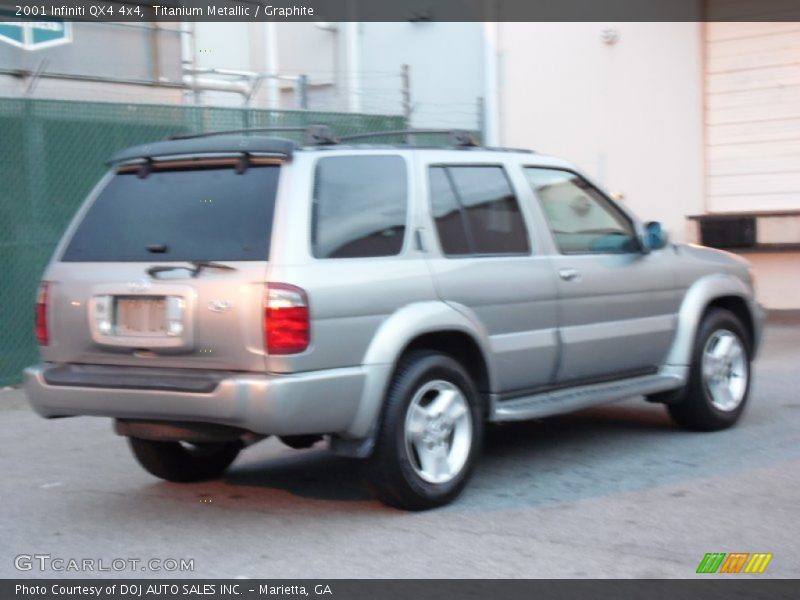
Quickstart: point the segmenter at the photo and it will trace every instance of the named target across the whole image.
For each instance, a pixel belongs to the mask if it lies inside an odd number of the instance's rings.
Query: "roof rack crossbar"
[[[471,132],[467,130],[457,129],[411,129],[407,130],[399,130],[381,131],[340,136],[338,142],[344,142],[375,137],[394,136],[405,136],[408,138],[416,134],[426,135],[429,134],[446,134],[448,137],[449,145],[457,147],[476,147],[480,146],[479,142]]]
[[[305,143],[308,145],[319,145],[334,144],[338,141],[332,134],[329,127],[324,125],[311,125],[304,127],[300,126],[284,127],[268,127],[213,131],[202,133],[172,136],[167,139],[172,140],[186,140],[226,135],[232,135],[252,133],[276,133],[301,132],[305,133]]]

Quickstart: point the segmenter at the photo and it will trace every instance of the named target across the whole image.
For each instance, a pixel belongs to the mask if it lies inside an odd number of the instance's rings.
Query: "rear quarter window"
[[[313,255],[318,258],[347,258],[392,256],[401,253],[405,236],[408,204],[407,175],[405,162],[401,156],[380,155],[376,156],[341,156],[320,158],[316,165],[314,185],[311,242]]]

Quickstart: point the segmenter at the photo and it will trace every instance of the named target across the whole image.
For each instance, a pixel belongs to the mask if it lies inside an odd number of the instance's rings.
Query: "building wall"
[[[34,83],[32,90],[28,93],[29,79],[4,75],[0,75],[0,96],[17,97],[25,96],[35,98],[111,102],[169,104],[181,104],[183,97],[183,90],[174,87],[122,84],[112,84],[105,82],[91,82],[52,78],[41,78]]]
[[[481,23],[413,22],[395,22],[391,23],[365,23],[360,26],[363,74],[361,84],[363,97],[362,106],[370,112],[397,112],[402,105],[400,78],[402,65],[409,64],[412,110],[411,122],[415,127],[454,128],[476,129],[479,124],[478,98],[483,96],[483,35]]]
[[[742,254],[752,265],[755,278],[756,295],[759,300],[766,308],[774,310],[800,309],[800,254],[796,252],[759,252]]]
[[[626,202],[643,220],[662,220],[675,240],[685,240],[685,216],[703,211],[704,168],[703,164],[702,25],[697,23],[501,23],[498,34],[498,47],[500,142],[506,145],[528,148],[569,159],[609,191],[623,193]],[[615,44],[604,43],[603,32],[612,29],[620,36]]]
[[[190,26],[191,35],[194,39],[192,44],[184,45],[183,51],[186,64],[199,68],[239,70],[240,71],[252,71],[260,67],[265,69],[265,64],[254,63],[254,54],[253,49],[258,32],[253,29],[258,25],[263,29],[265,24],[252,24],[232,22],[197,22]],[[204,90],[198,94],[197,99],[200,103],[217,106],[227,106],[238,107],[244,104],[242,94],[212,90]],[[261,97],[254,99],[253,106],[261,106]]]
[[[41,71],[45,74],[86,77],[100,77],[130,81],[180,83],[182,74],[180,29],[178,23],[155,24],[151,23],[134,24],[74,22],[70,24],[71,32],[71,42],[49,47],[26,49],[16,47],[5,42],[0,42],[0,70]]]
[[[117,101],[147,103],[173,103],[182,101],[181,83],[182,77],[180,23],[164,23],[157,26],[151,23],[134,24],[74,22],[70,24],[72,41],[57,46],[29,49],[20,48],[0,41],[0,95],[96,101]],[[37,77],[32,82],[31,73],[36,73]]]
[[[310,84],[315,85],[345,83],[344,81],[337,81],[336,73],[344,68],[343,59],[339,56],[338,43],[342,24],[331,24],[328,29],[319,28],[315,23],[297,22],[288,22],[276,27],[278,34],[278,61],[281,72],[289,74],[307,74]]]
[[[484,48],[480,23],[375,23],[333,23],[320,28],[315,23],[280,23],[269,28],[266,24],[222,23],[198,23],[194,25],[197,49],[196,66],[278,73],[291,76],[303,74],[308,77],[308,107],[312,110],[396,114],[403,113],[403,103],[401,71],[404,64],[409,65],[412,108],[411,122],[418,127],[451,127],[477,129],[480,123],[478,97],[483,95],[482,53]],[[292,82],[281,81],[278,85],[278,107],[297,108],[297,99]],[[218,92],[203,92],[203,103],[241,105],[241,97],[234,94]],[[255,106],[266,106],[269,101],[269,83],[265,81],[251,102]],[[273,31],[276,41],[269,41]],[[349,51],[355,47],[357,57]]]

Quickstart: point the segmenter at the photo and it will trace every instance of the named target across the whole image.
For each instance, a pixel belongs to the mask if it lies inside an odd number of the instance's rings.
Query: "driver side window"
[[[527,167],[525,173],[542,206],[557,245],[563,254],[615,253],[635,252],[638,248],[633,224],[600,192],[577,174],[559,169]]]

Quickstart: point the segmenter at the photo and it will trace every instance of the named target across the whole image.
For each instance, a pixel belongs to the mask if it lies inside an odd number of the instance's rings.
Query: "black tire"
[[[172,441],[157,441],[131,437],[129,443],[135,457],[141,466],[152,475],[168,481],[182,483],[203,481],[219,477],[232,463],[240,452],[242,446],[241,441],[188,444]]]
[[[483,418],[480,396],[473,381],[463,367],[449,356],[429,351],[417,351],[405,356],[399,365],[387,392],[373,454],[367,462],[368,481],[376,497],[388,505],[405,510],[424,510],[445,505],[457,497],[465,487],[480,453],[483,431]],[[462,410],[461,415],[469,415],[469,424],[460,416],[460,428],[461,433],[471,432],[471,443],[461,455],[467,458],[451,480],[441,483],[432,483],[422,478],[415,469],[420,468],[419,457],[406,442],[406,417],[417,392],[440,381],[456,387],[466,402],[467,410]],[[443,444],[452,448],[455,442],[452,432],[448,441]]]
[[[672,399],[673,403],[667,405],[667,409],[675,423],[686,429],[696,431],[716,431],[731,427],[739,420],[748,401],[751,383],[752,344],[745,328],[739,319],[732,312],[722,309],[712,309],[705,314],[699,326],[694,345],[688,383],[682,391]],[[732,333],[739,341],[744,352],[744,371],[745,375],[744,394],[740,402],[733,409],[721,410],[713,403],[712,394],[703,373],[703,354],[711,336],[718,332]]]

